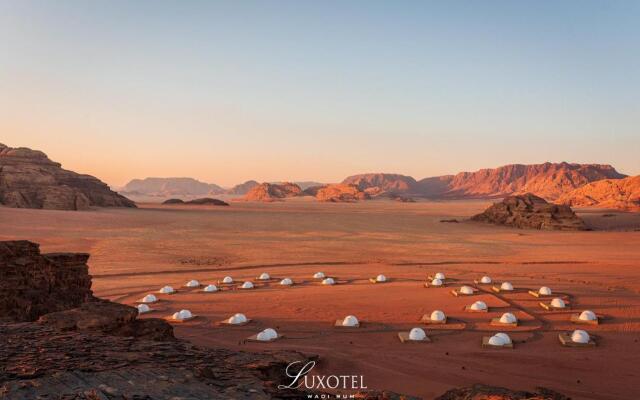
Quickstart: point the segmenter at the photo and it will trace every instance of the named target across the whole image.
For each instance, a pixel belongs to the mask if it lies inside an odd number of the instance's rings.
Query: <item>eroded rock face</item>
[[[330,184],[317,188],[315,187],[311,188],[315,194],[314,195],[319,201],[330,202],[353,202],[361,200],[365,200],[370,198],[369,194],[359,189],[358,185],[350,184]]]
[[[503,201],[496,203],[480,214],[473,216],[470,220],[514,227],[545,230],[586,230],[585,224],[568,206],[562,205],[551,204],[541,198],[531,194],[506,197]]]
[[[557,203],[564,204],[575,207],[592,207],[616,209],[636,212],[640,211],[640,176],[635,176],[622,179],[607,179],[593,182],[562,196],[558,199]]]
[[[535,392],[518,391],[510,390],[505,388],[489,386],[480,384],[477,384],[470,387],[453,389],[438,397],[434,400],[571,400],[566,396],[549,389],[538,387]]]
[[[40,254],[39,245],[26,241],[6,241],[0,243],[0,319],[15,321],[33,321],[45,314],[77,307],[93,298],[91,287],[91,278],[88,273],[87,261],[90,255],[79,253],[68,253]]]
[[[417,183],[413,177],[398,174],[382,173],[370,173],[366,174],[355,175],[346,178],[341,182],[344,184],[352,184],[357,186],[360,190],[365,191],[369,190],[371,194],[386,192],[395,193],[415,193],[418,189]]]
[[[61,164],[51,161],[43,152],[26,148],[13,148],[0,144],[0,204],[10,207],[25,208],[37,208],[67,210],[84,210],[92,206],[103,207],[136,207],[134,202],[110,190],[106,184],[94,177],[62,169]]]
[[[300,187],[293,183],[286,182],[278,184],[270,183],[263,183],[255,187],[248,192],[244,198],[246,201],[259,201],[268,202],[281,200],[285,198],[294,197],[302,195],[303,193]]]

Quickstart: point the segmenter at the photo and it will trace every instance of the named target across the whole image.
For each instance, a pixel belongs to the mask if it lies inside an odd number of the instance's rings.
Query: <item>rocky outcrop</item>
[[[351,184],[330,184],[319,188],[315,187],[311,188],[317,200],[325,202],[353,202],[361,200],[365,200],[370,198],[370,195],[359,189],[357,185]]]
[[[609,179],[593,182],[560,197],[557,201],[558,204],[563,204],[575,207],[593,207],[615,209],[627,211],[640,211],[640,176],[635,176],[622,179]]]
[[[524,228],[544,230],[586,230],[585,223],[573,212],[569,206],[561,205],[551,204],[541,198],[531,194],[520,195],[506,197],[503,201],[496,203],[480,214],[476,215],[471,218],[472,221],[483,222],[519,228]]]
[[[480,384],[477,384],[470,387],[453,389],[438,397],[434,400],[570,400],[570,398],[552,390],[541,387],[536,388],[536,392],[520,391],[516,391],[500,387],[489,386]]]
[[[45,314],[77,307],[93,298],[91,287],[91,278],[88,273],[87,261],[90,255],[81,253],[68,253],[40,254],[39,245],[26,241],[8,241],[0,243],[0,319],[15,321],[33,321]]]
[[[93,206],[100,207],[135,207],[135,203],[113,191],[104,183],[94,177],[62,169],[61,164],[51,161],[43,152],[24,148],[13,148],[0,144],[0,204],[10,207],[67,210],[86,210]]]
[[[179,199],[168,199],[161,204],[165,205],[202,205],[225,206],[229,206],[228,203],[218,199],[210,198],[201,198],[193,200],[185,201]]]
[[[462,172],[456,175],[436,178],[427,178],[418,183],[425,195],[444,198],[494,198],[520,194],[531,193],[548,200],[554,200],[566,193],[592,182],[604,179],[620,179],[626,176],[619,173],[610,165],[590,164],[572,164],[564,162],[527,165],[518,164],[508,165],[491,169],[484,169],[474,172]]]
[[[231,195],[246,195],[250,190],[259,185],[259,182],[253,180],[249,180],[241,184],[239,184],[228,190],[227,193]]]
[[[110,399],[267,399],[278,398],[287,399],[302,398],[303,393],[277,389],[277,385],[286,382],[273,379],[284,376],[283,371],[290,362],[310,359],[296,352],[265,354],[253,354],[223,349],[206,349],[196,347],[183,340],[154,341],[122,336],[115,336],[102,332],[60,331],[51,326],[34,323],[16,323],[0,325],[0,397],[16,400],[29,400],[38,398],[103,400]]]
[[[269,202],[281,200],[285,198],[294,197],[302,195],[303,193],[301,189],[298,185],[289,182],[279,183],[280,184],[268,183],[263,183],[250,190],[244,198],[247,201],[258,201]]]
[[[375,194],[384,192],[399,193],[417,193],[418,187],[417,183],[413,177],[398,174],[380,173],[369,173],[367,174],[354,175],[344,179],[341,183],[356,185],[360,190]]]
[[[133,179],[122,188],[124,194],[142,195],[158,197],[185,196],[198,196],[212,194],[222,194],[226,190],[215,184],[211,184],[199,181],[195,179],[186,177],[170,178],[158,178],[151,177],[142,179]]]

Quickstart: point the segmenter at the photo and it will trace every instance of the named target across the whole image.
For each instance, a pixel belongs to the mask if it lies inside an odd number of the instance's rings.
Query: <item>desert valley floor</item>
[[[168,284],[181,289],[175,295],[163,295],[148,317],[163,317],[186,307],[199,317],[176,327],[176,335],[204,346],[220,346],[247,351],[293,349],[320,355],[321,361],[314,372],[330,375],[362,374],[369,388],[385,389],[431,398],[453,387],[481,383],[527,390],[542,385],[578,399],[636,399],[640,389],[640,230],[640,214],[589,212],[581,214],[590,226],[623,230],[576,232],[541,232],[467,223],[440,223],[440,219],[464,219],[486,208],[488,201],[398,203],[390,201],[372,201],[353,204],[331,204],[299,200],[267,204],[235,202],[229,207],[215,207],[142,205],[140,209],[100,209],[89,213],[0,208],[0,240],[27,239],[40,243],[43,252],[88,252],[95,295],[130,304]],[[555,312],[544,311],[534,297],[524,292],[495,295],[485,288],[472,297],[453,297],[449,291],[463,284],[469,284],[486,273],[496,282],[509,281],[517,288],[535,290],[544,285],[569,302],[571,310]],[[599,346],[591,349],[564,348],[559,345],[558,333],[577,328],[568,321],[571,313],[589,308],[604,318],[600,325],[584,328],[594,335]],[[254,290],[224,290],[213,294],[179,288],[190,279],[212,284],[230,274],[238,283],[254,279],[264,271],[276,278],[291,277],[296,285],[282,288],[278,283],[257,284]],[[458,330],[425,329],[433,342],[422,344],[401,344],[396,333],[420,326],[419,319],[437,308],[461,323]],[[481,349],[481,337],[499,331],[487,322],[507,310],[518,315],[523,325],[513,329],[514,350]],[[272,343],[245,343],[243,339],[270,326],[286,337]],[[334,320],[354,313],[364,324],[353,332],[333,328]],[[454,281],[446,288],[423,288],[427,276],[441,271]],[[242,327],[223,327],[215,324],[240,311],[254,321]],[[490,313],[465,313],[462,308],[476,300],[484,300],[490,308]],[[338,286],[322,286],[311,277],[317,270],[337,278]],[[373,285],[368,279],[384,273],[391,282]]]

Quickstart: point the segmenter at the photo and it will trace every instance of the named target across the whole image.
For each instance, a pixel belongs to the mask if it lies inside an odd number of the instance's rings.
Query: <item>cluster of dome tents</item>
[[[596,344],[587,331],[579,329],[572,332],[560,333],[559,338],[562,345],[573,347],[592,346]],[[532,296],[541,298],[548,297],[552,299],[548,302],[539,302],[540,306],[546,310],[561,310],[567,308],[566,302],[560,297],[552,297],[552,290],[546,286],[542,286],[536,291],[528,291]],[[198,280],[190,280],[184,285],[185,289],[200,289],[206,293],[218,292],[221,287],[229,287],[236,284],[232,277],[227,276],[215,284],[202,285]],[[513,341],[507,333],[501,332],[482,338],[482,347],[505,348],[513,348]],[[486,275],[475,281],[476,288],[465,284],[450,292],[456,296],[473,296],[481,285],[493,285],[493,280]],[[429,338],[423,328],[415,327],[408,332],[400,332],[398,336],[402,342],[430,342]],[[504,327],[518,327],[519,321],[515,314],[506,311],[498,318],[492,318],[489,325]],[[592,310],[585,310],[577,314],[571,315],[571,323],[598,325],[598,317]],[[144,296],[138,303],[137,308],[140,315],[154,311],[151,305],[161,300],[155,294],[151,293]],[[267,328],[246,339],[250,341],[267,342],[273,341],[282,337],[272,328]],[[421,322],[427,324],[447,324],[447,316],[442,310],[434,310],[428,315],[423,316]],[[449,282],[444,273],[440,272],[428,277],[425,287],[436,288],[446,286]],[[342,319],[336,320],[335,327],[342,328],[361,328],[361,323],[355,315],[348,315]],[[189,310],[183,309],[166,318],[172,322],[183,322],[192,320],[197,317]],[[251,322],[243,313],[237,313],[219,323],[223,325],[243,325]],[[464,310],[468,312],[488,312],[489,308],[485,302],[479,300],[465,306]],[[312,277],[323,285],[334,285],[338,282],[334,278],[326,275],[322,272],[317,272]],[[497,293],[512,292],[516,290],[511,283],[506,281],[497,286],[491,286],[491,291]],[[164,295],[170,295],[178,292],[171,286],[167,285],[159,289],[158,293]],[[381,274],[368,280],[373,283],[384,283],[389,281],[385,275]],[[256,281],[264,282],[275,281],[268,273],[264,272],[257,277]],[[255,289],[255,284],[250,281],[245,281],[236,288],[243,290]],[[290,286],[294,284],[294,280],[288,277],[279,281],[279,285]]]

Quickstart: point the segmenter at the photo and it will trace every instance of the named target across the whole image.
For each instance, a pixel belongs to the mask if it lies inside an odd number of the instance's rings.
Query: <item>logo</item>
[[[356,390],[366,390],[367,388],[364,382],[364,377],[360,375],[311,375],[310,373],[316,365],[316,361],[310,361],[305,364],[301,361],[296,361],[291,363],[286,367],[285,372],[286,376],[291,379],[290,383],[286,385],[282,384],[278,385],[278,389],[302,389],[323,391],[324,390],[341,390],[345,391]],[[314,399],[327,399],[331,398],[342,399],[353,398],[353,395],[336,394],[338,395],[324,395],[308,395]]]

